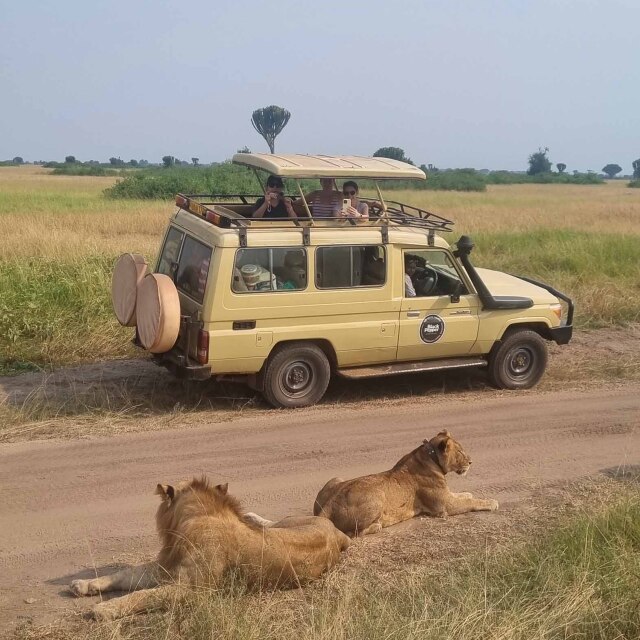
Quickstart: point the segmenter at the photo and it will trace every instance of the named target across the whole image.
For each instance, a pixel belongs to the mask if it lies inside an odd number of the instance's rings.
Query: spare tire
[[[165,275],[153,273],[147,275],[142,281],[138,289],[136,317],[138,336],[143,347],[153,353],[164,353],[173,347],[178,337],[180,321],[180,303],[177,290],[171,278]]]
[[[114,312],[121,325],[128,326],[136,326],[136,318],[137,289],[147,272],[147,264],[143,256],[137,254],[127,253],[120,256],[116,262],[113,272],[111,292]]]

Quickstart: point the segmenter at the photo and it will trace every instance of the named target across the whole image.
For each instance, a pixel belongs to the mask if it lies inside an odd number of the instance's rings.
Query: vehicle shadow
[[[174,412],[239,411],[249,408],[264,410],[271,409],[260,394],[241,383],[207,381],[203,382],[180,381],[148,359],[109,361],[59,369],[53,372],[29,373],[14,377],[0,377],[0,410],[21,423],[64,417],[90,415],[151,416]],[[390,377],[354,380],[333,376],[322,404],[353,404],[368,401],[376,402],[484,389],[488,387],[483,370],[468,369],[457,371],[406,374]]]

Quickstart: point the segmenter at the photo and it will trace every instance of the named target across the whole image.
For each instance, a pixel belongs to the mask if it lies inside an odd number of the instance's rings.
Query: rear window
[[[195,239],[172,227],[168,233],[158,266],[158,272],[170,276],[175,282],[178,289],[201,304],[205,293],[212,252],[212,249]]]

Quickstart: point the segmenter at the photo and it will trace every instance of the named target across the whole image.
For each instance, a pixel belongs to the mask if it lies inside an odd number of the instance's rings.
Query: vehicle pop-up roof
[[[233,155],[232,163],[252,168],[260,185],[264,185],[260,172],[294,180],[301,200],[304,204],[307,216],[299,219],[253,220],[243,210],[248,206],[247,195],[177,195],[176,204],[181,208],[207,220],[217,226],[238,229],[242,246],[246,246],[246,229],[266,225],[272,229],[276,226],[288,227],[295,226],[301,227],[305,234],[305,243],[308,236],[308,225],[344,225],[345,219],[323,219],[318,222],[313,219],[299,180],[324,178],[341,179],[366,179],[375,181],[378,201],[368,200],[376,204],[381,211],[363,224],[380,226],[383,240],[387,241],[389,224],[408,226],[427,231],[431,241],[435,231],[451,231],[452,221],[417,207],[393,201],[384,201],[379,185],[379,181],[394,180],[426,180],[426,175],[422,170],[410,164],[386,158],[375,157],[290,154],[285,155],[242,153]],[[232,205],[229,199],[241,199],[242,205]]]
[[[283,178],[291,178],[296,180],[297,187],[308,214],[311,217],[299,180],[317,178],[335,178],[370,179],[375,181],[377,193],[384,212],[386,206],[378,184],[378,180],[426,180],[426,174],[420,169],[408,163],[381,157],[337,156],[293,154],[282,155],[268,154],[238,153],[233,156],[232,162],[252,168],[259,182],[261,181],[257,170],[262,170]]]
[[[410,180],[426,180],[426,174],[419,168],[404,162],[380,157],[342,156],[309,155],[297,154],[280,155],[245,153],[238,153],[233,156],[232,162],[256,169],[260,169],[281,177],[302,179],[309,178],[365,178],[377,180],[395,179]]]

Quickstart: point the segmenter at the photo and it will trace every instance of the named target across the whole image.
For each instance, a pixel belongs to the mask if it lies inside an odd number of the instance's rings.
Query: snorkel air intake
[[[454,256],[458,258],[464,267],[471,281],[475,287],[484,309],[496,310],[501,309],[521,309],[533,307],[533,301],[529,298],[513,296],[493,296],[488,289],[477,272],[469,259],[469,255],[475,245],[469,236],[462,235],[456,244],[457,249],[453,252]]]

